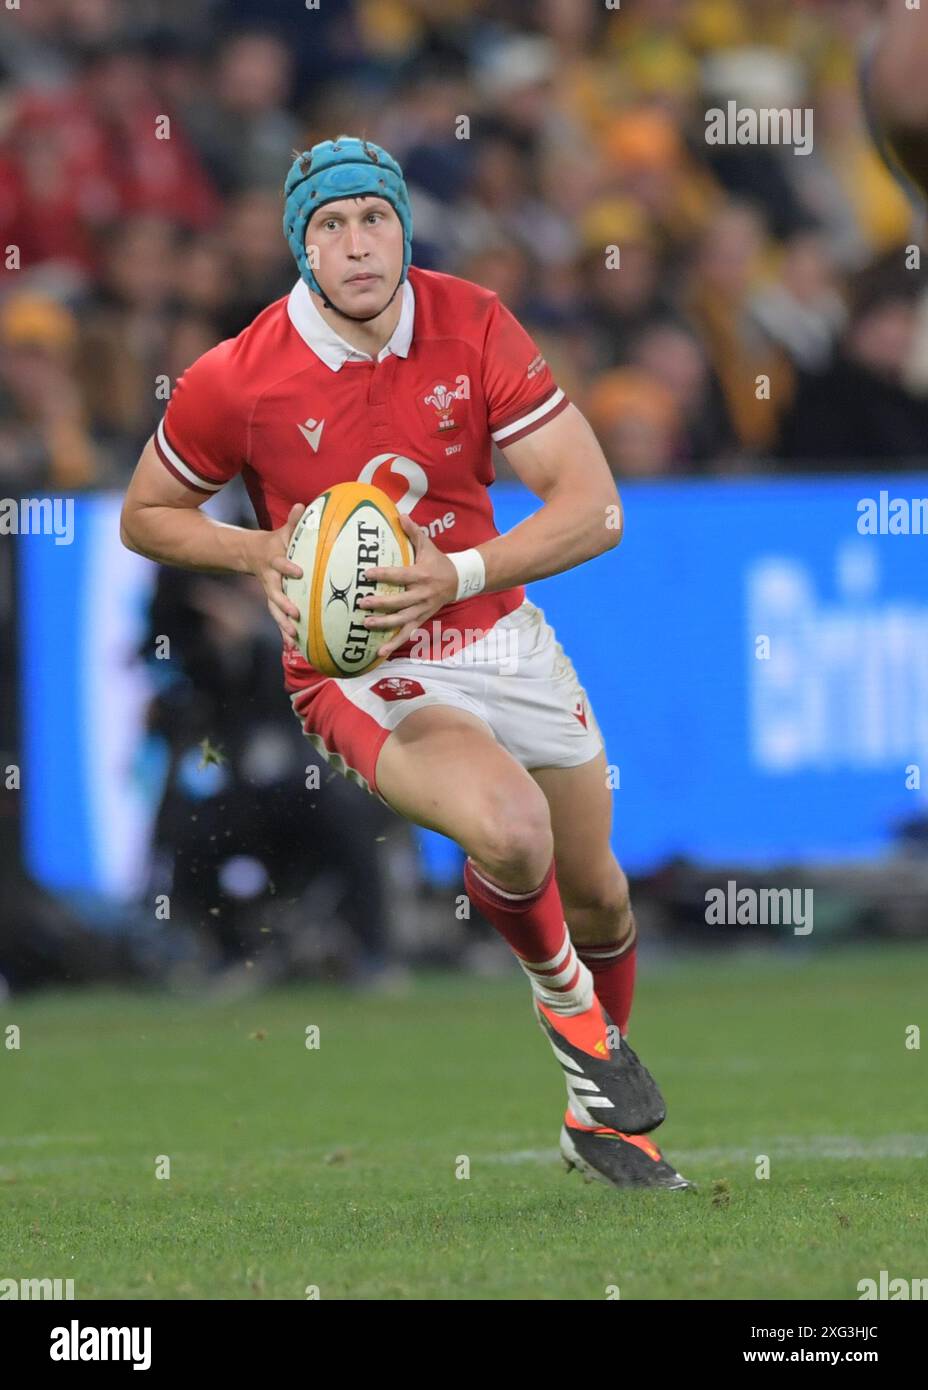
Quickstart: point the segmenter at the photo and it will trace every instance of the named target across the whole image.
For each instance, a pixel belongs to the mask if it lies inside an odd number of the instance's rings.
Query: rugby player
[[[120,524],[124,545],[164,564],[256,575],[282,634],[285,684],[305,734],[332,765],[409,820],[453,838],[466,852],[464,879],[469,897],[506,940],[532,985],[534,1011],[566,1079],[568,1099],[559,1141],[567,1165],[618,1187],[689,1187],[647,1136],[666,1116],[658,1086],[626,1041],[635,977],[636,933],[626,877],[610,849],[611,804],[604,744],[590,702],[543,612],[525,597],[524,584],[571,569],[619,543],[622,512],[610,469],[587,422],[559,389],[535,344],[495,295],[458,277],[411,268],[412,216],[402,171],[386,150],[344,135],[297,156],[285,183],[284,231],[301,274],[289,295],[270,305],[240,334],[205,353],[180,378],[154,438],[146,444],[127,492]],[[388,660],[365,675],[337,680],[312,670],[295,646],[297,609],[283,592],[282,577],[301,573],[285,552],[303,507],[327,487],[351,479],[377,484],[395,500],[413,548],[413,565],[368,570],[370,577],[404,584],[402,594],[366,599],[368,625],[397,631],[384,648]],[[504,536],[496,530],[490,499],[493,442],[543,506]],[[198,508],[240,472],[254,506],[259,530],[220,524]]]

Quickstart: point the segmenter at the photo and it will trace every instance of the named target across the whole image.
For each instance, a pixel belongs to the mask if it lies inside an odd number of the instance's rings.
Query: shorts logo
[[[416,680],[399,677],[386,677],[381,679],[371,687],[371,691],[386,701],[415,698],[425,694],[424,687]]]
[[[585,707],[582,699],[577,701],[575,709],[572,711],[584,728],[588,728]]]
[[[454,418],[457,401],[468,401],[470,397],[470,380],[466,375],[457,375],[454,387],[450,388],[444,383],[435,384],[430,393],[423,398],[426,405],[433,407],[437,415],[437,429],[439,434],[460,428],[461,422],[459,418]]]

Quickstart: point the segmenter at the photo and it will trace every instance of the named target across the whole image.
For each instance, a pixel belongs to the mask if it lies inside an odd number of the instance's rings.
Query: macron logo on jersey
[[[318,451],[325,420],[317,421],[313,418],[309,418],[304,424],[300,424],[297,426],[315,453]]]

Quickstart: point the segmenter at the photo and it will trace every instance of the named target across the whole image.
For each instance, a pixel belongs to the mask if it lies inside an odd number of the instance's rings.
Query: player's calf
[[[566,875],[559,859],[558,879],[567,918],[574,941],[592,947],[620,946],[633,934],[634,924],[627,878],[611,851],[602,867],[593,866],[575,882],[572,876]]]
[[[610,852],[608,871],[594,882],[592,889],[582,895],[573,890],[573,897],[562,888],[566,917],[578,957],[591,972],[596,994],[608,1014],[623,1035],[627,1035],[634,994],[637,962],[637,927],[631,907],[627,878]]]

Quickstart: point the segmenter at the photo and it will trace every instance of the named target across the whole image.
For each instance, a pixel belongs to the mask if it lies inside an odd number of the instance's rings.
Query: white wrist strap
[[[455,601],[474,596],[484,590],[486,579],[485,564],[482,556],[475,547],[464,551],[451,553],[447,555],[456,568],[458,575],[458,585]]]

